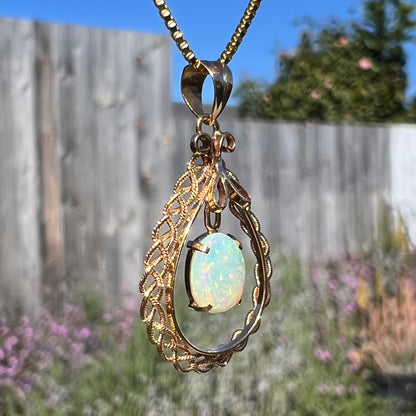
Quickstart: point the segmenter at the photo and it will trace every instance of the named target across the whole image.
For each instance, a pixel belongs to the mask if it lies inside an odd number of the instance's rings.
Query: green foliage
[[[307,31],[302,34],[300,42],[295,53],[280,53],[278,59],[278,78],[270,85],[263,85],[253,80],[246,80],[238,87],[239,109],[240,115],[245,116],[291,120],[311,120],[375,122],[414,121],[414,111],[407,107],[405,94],[407,81],[404,69],[406,58],[403,46],[406,41],[410,40],[414,32],[413,5],[404,1],[388,0],[366,0],[364,4],[364,21],[345,24],[334,22],[324,27],[315,34]]]
[[[281,296],[274,298],[263,320],[261,333],[251,339],[245,351],[235,356],[228,367],[202,375],[194,374],[178,374],[173,368],[160,360],[154,346],[150,345],[143,324],[138,324],[124,352],[107,354],[88,367],[80,376],[72,387],[71,402],[66,415],[120,415],[179,414],[183,415],[208,414],[237,416],[257,414],[262,415],[354,415],[365,414],[370,416],[386,412],[388,402],[368,396],[366,381],[351,372],[345,372],[345,356],[333,339],[334,358],[327,366],[314,357],[314,345],[313,341],[314,320],[310,310],[311,293],[303,275],[299,261],[293,257],[282,257],[276,267],[279,271]],[[335,389],[337,383],[359,385],[360,393],[348,392],[339,397],[334,394],[322,395],[316,388],[323,382],[332,383]],[[205,332],[207,328],[193,328],[194,332]],[[225,325],[220,318],[219,325]]]
[[[146,334],[142,325],[137,325],[125,351],[105,355],[86,369],[75,384],[70,408],[68,414],[76,416],[88,413],[92,415],[126,415],[133,414],[138,416],[144,414],[147,396],[147,383],[157,376],[158,356],[154,347],[146,343]],[[173,373],[167,367],[163,382]]]
[[[90,335],[85,341],[91,352],[90,360],[79,366],[76,357],[55,361],[54,365],[37,375],[39,381],[34,389],[25,394],[6,390],[4,398],[0,405],[0,415],[105,416],[173,414],[184,416],[202,414],[225,416],[274,415],[278,416],[367,415],[394,414],[391,398],[386,399],[374,393],[368,380],[360,369],[351,368],[347,352],[355,340],[359,323],[353,314],[345,317],[344,306],[354,292],[357,278],[350,275],[354,269],[343,269],[342,260],[334,262],[315,279],[309,279],[297,258],[281,256],[275,264],[272,301],[264,313],[260,332],[251,338],[245,350],[235,355],[227,367],[204,374],[178,374],[172,366],[161,361],[155,347],[148,342],[146,328],[139,320],[135,308],[105,314],[99,319],[93,312],[97,301],[90,301],[94,296],[89,294],[84,305],[85,314],[96,320]],[[187,336],[192,335],[196,341],[201,340],[206,332],[213,332],[216,336],[229,326],[229,315],[219,314],[215,325],[196,325],[195,315],[181,310],[181,305],[186,305],[185,299],[177,298],[181,325]],[[123,329],[131,322],[133,326],[127,342],[120,340]],[[341,287],[345,275],[349,277],[350,290]],[[411,408],[405,403],[398,403],[396,408],[405,409],[411,415]],[[76,312],[73,306],[66,311],[72,316]],[[121,342],[109,341],[105,338],[117,338]],[[345,330],[351,326],[351,335]],[[91,349],[93,343],[98,349]]]
[[[80,293],[79,297],[81,306],[85,314],[88,321],[92,323],[96,323],[100,321],[104,313],[104,305],[103,300],[98,293],[91,290],[85,290]]]

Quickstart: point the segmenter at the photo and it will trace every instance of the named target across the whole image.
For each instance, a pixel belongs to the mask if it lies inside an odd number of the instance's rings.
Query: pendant
[[[143,297],[139,314],[146,325],[150,342],[155,344],[162,359],[172,363],[177,370],[183,372],[195,371],[201,373],[227,364],[234,352],[244,349],[250,335],[258,330],[263,310],[270,301],[270,279],[272,272],[268,242],[261,232],[259,222],[251,210],[251,199],[233,173],[226,168],[221,154],[232,152],[235,148],[235,140],[233,136],[220,130],[217,118],[222,111],[230,95],[232,86],[232,74],[228,67],[220,62],[199,61],[198,67],[188,65],[183,71],[181,85],[184,100],[193,113],[197,116],[196,133],[191,139],[192,156],[185,172],[177,181],[172,195],[165,205],[160,219],[153,230],[151,247],[145,258],[143,275],[139,287]],[[241,228],[250,240],[250,246],[256,261],[254,268],[254,285],[252,293],[252,306],[246,316],[243,328],[236,329],[230,340],[212,349],[204,350],[190,343],[182,332],[175,315],[174,290],[177,267],[184,245],[188,247],[185,269],[185,284],[190,307],[199,313],[218,313],[225,312],[241,302],[245,281],[245,267],[241,244],[236,238],[220,231],[221,214],[227,207],[240,224]],[[211,77],[214,87],[214,101],[210,114],[204,113],[202,103],[202,85],[207,76]],[[188,241],[190,230],[198,214],[203,209],[206,233],[192,241]],[[202,130],[205,125],[212,129],[211,134]]]

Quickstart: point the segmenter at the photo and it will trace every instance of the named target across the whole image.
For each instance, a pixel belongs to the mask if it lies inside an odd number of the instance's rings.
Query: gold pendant
[[[235,149],[235,139],[231,134],[221,132],[217,120],[230,95],[232,86],[232,75],[228,67],[220,62],[200,61],[198,68],[188,65],[183,71],[181,87],[185,101],[191,110],[198,118],[195,135],[191,139],[192,156],[185,172],[176,183],[172,195],[164,207],[162,216],[153,229],[152,238],[153,244],[146,256],[144,264],[144,274],[139,285],[143,298],[139,314],[146,325],[150,342],[155,344],[162,359],[172,363],[177,370],[183,372],[205,372],[215,367],[226,365],[234,352],[244,350],[249,336],[258,330],[263,310],[270,301],[270,279],[272,272],[268,242],[261,232],[259,222],[251,210],[250,198],[233,173],[227,169],[221,155]],[[186,264],[186,286],[190,302],[190,307],[200,312],[220,312],[230,307],[239,300],[240,293],[232,294],[225,304],[215,304],[214,300],[205,304],[197,295],[197,290],[192,291],[190,277],[193,252],[209,253],[210,247],[206,236],[216,237],[221,223],[221,214],[227,206],[240,223],[241,228],[250,240],[250,245],[256,260],[254,271],[255,283],[252,294],[252,308],[248,311],[243,328],[235,330],[229,342],[208,350],[203,350],[193,345],[187,340],[178,324],[175,313],[174,296],[175,279],[180,255],[187,241],[190,229],[203,205],[207,233],[195,240],[187,243],[190,248]],[[203,82],[208,75],[212,78],[214,86],[214,101],[211,114],[204,114],[201,96]],[[233,244],[240,245],[230,236],[231,243],[225,236],[220,238],[233,251]],[[202,129],[204,124],[212,127],[212,134],[205,133]],[[242,266],[237,253],[237,268]]]

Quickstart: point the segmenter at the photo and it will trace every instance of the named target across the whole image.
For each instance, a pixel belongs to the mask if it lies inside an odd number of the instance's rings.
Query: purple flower
[[[317,271],[315,270],[313,270],[311,274],[311,279],[314,286],[318,286],[319,284],[320,277]]]
[[[122,332],[128,332],[130,328],[130,327],[128,322],[123,321],[119,323],[119,327]]]
[[[9,333],[8,332],[10,331],[10,328],[4,324],[0,327],[0,331],[1,335],[5,335]]]
[[[54,324],[51,322],[53,321],[52,317],[48,311],[44,310],[43,310],[41,315],[41,319],[44,327],[47,327]]]
[[[26,316],[22,316],[24,317],[21,317],[20,321],[21,325],[26,326],[29,324],[29,318]]]
[[[316,358],[325,363],[330,361],[331,359],[331,354],[329,350],[327,349],[318,347],[317,349],[316,347],[314,354]]]
[[[329,392],[329,388],[327,384],[323,383],[321,383],[318,387],[317,389],[318,393],[323,394],[327,394]]]
[[[80,314],[81,310],[79,307],[79,306],[71,304],[65,304],[64,307],[64,314],[67,316],[76,317]]]
[[[78,337],[81,339],[85,339],[91,336],[91,330],[87,327],[83,327],[78,333]]]
[[[362,265],[360,269],[360,276],[366,279],[371,279],[372,277],[372,272],[371,268],[367,265]]]
[[[26,341],[31,341],[33,339],[34,331],[32,327],[28,326],[24,329],[23,334],[23,335]]]
[[[358,286],[358,280],[355,276],[351,275],[348,274],[343,277],[343,281],[347,286],[348,287],[353,290],[356,290]]]
[[[348,315],[352,314],[353,313],[357,310],[357,303],[354,299],[353,301],[350,301],[344,308],[344,313]]]
[[[3,345],[4,345],[4,349],[9,352],[13,349],[14,345],[16,345],[18,342],[18,340],[16,336],[12,335],[13,336],[8,337],[5,341]]]
[[[337,385],[335,388],[335,394],[340,397],[344,395],[346,391],[346,389],[344,385]]]
[[[84,351],[84,345],[83,343],[75,342],[76,343],[72,343],[71,347],[71,351],[73,355],[77,355],[83,353]]]
[[[52,334],[55,335],[60,336],[64,336],[68,335],[68,327],[67,329],[66,325],[59,325],[54,323],[53,325],[52,323]]]
[[[6,369],[6,374],[10,376],[15,376],[21,369],[21,364],[18,359],[14,356],[11,356],[8,360],[8,364],[9,368]]]
[[[331,292],[336,292],[338,289],[338,285],[336,280],[334,279],[330,279],[329,282],[329,288]]]
[[[22,381],[19,385],[23,392],[27,394],[28,393],[32,390],[32,382],[28,381]]]
[[[29,353],[30,351],[26,349],[21,349],[23,350],[20,350],[18,355],[20,360],[24,361],[29,355]]]
[[[16,383],[15,382],[13,379],[14,378],[7,377],[6,378],[2,380],[2,384],[12,387],[14,387]],[[7,370],[6,369],[6,374],[8,375],[9,371]]]
[[[0,348],[0,361],[4,359],[5,358],[5,354],[3,350],[3,349]]]
[[[8,360],[8,364],[10,368],[12,368],[16,367],[18,363],[18,359],[14,356],[11,356]]]

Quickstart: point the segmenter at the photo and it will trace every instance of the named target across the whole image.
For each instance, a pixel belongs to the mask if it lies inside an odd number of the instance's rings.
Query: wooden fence
[[[142,269],[141,262],[150,242],[150,234],[176,179],[183,171],[190,154],[188,143],[196,122],[185,106],[170,104],[170,42],[169,37],[4,19],[0,20],[0,308],[18,308],[29,314],[37,313],[44,303],[58,304],[72,296],[80,287],[98,289],[110,304],[117,302],[122,287],[136,289]],[[284,249],[296,252],[304,259],[318,259],[368,247],[375,235],[381,204],[391,202],[391,144],[399,128],[378,126],[277,123],[238,119],[231,109],[221,117],[221,128],[236,135],[238,147],[234,154],[227,156],[227,166],[233,170],[253,198],[253,207],[275,252]],[[416,133],[416,126],[410,126],[411,134]]]

